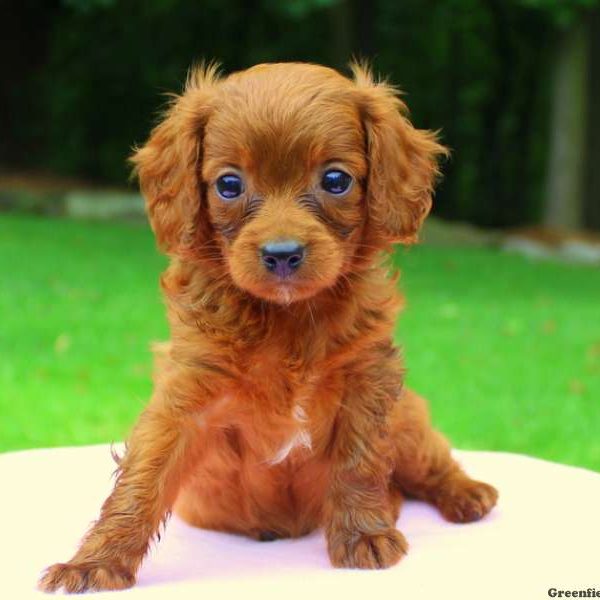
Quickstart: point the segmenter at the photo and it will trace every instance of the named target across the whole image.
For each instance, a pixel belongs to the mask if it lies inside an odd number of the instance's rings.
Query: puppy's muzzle
[[[261,260],[266,269],[278,277],[283,279],[292,275],[301,265],[305,258],[305,247],[296,240],[283,240],[285,241],[269,242],[261,247]]]

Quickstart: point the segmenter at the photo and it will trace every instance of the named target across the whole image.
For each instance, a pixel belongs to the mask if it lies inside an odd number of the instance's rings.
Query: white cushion
[[[499,506],[481,522],[465,525],[447,524],[432,507],[410,500],[404,505],[398,526],[410,542],[409,554],[396,567],[383,571],[336,570],[330,566],[322,531],[304,538],[263,543],[237,536],[195,529],[172,517],[162,541],[154,545],[139,574],[138,585],[117,595],[126,599],[183,598],[198,600],[229,598],[283,599],[303,597],[309,600],[388,597],[410,600],[418,598],[546,599],[550,588],[578,590],[596,586],[600,595],[600,474],[513,454],[457,451],[456,455],[470,475],[496,485],[500,492]],[[69,559],[112,486],[111,475],[115,468],[107,445],[86,447],[34,450],[0,455],[0,597],[14,600],[45,596],[34,588],[41,570],[49,564]],[[96,593],[94,599],[115,598],[115,593]]]

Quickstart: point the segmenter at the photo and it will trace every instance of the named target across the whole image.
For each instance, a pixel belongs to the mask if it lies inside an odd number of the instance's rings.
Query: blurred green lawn
[[[600,272],[597,268],[535,262],[489,249],[417,247],[399,250],[393,259],[402,269],[401,285],[407,297],[407,308],[398,323],[396,339],[404,345],[409,385],[429,397],[435,422],[460,448],[514,451],[600,470]],[[0,224],[0,450],[113,441],[123,439],[150,393],[151,356],[148,343],[168,335],[156,277],[166,262],[156,253],[150,231],[142,225],[82,222],[1,215]]]

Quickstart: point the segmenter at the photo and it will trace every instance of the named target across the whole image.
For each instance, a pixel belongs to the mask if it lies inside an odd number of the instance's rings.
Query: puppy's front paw
[[[442,490],[436,499],[436,504],[444,517],[451,522],[460,523],[465,523],[479,520],[489,512],[496,504],[498,497],[498,491],[493,487],[485,483],[468,479],[461,479],[457,482],[452,482]]]
[[[332,564],[337,567],[348,568],[378,569],[390,567],[398,562],[406,553],[408,549],[408,543],[402,534],[393,528],[379,533],[373,534],[358,533],[341,535],[337,541],[329,544],[329,554]]]
[[[117,564],[102,562],[87,561],[83,562],[58,563],[48,568],[42,576],[38,585],[39,589],[46,592],[54,592],[61,589],[68,593],[81,593],[87,591],[114,590],[120,590],[134,586],[135,581],[134,575],[123,567]]]

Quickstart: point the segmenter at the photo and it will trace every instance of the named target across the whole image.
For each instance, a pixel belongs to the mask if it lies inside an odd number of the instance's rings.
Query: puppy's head
[[[219,80],[214,68],[201,68],[192,73],[183,95],[174,100],[163,121],[156,127],[147,143],[133,157],[159,246],[169,254],[208,261],[220,268],[240,288],[260,298],[281,304],[313,297],[391,242],[412,243],[430,208],[438,155],[446,153],[432,133],[415,129],[407,120],[405,107],[390,85],[374,82],[368,70],[355,65],[353,81],[326,67],[294,63],[261,65]]]

